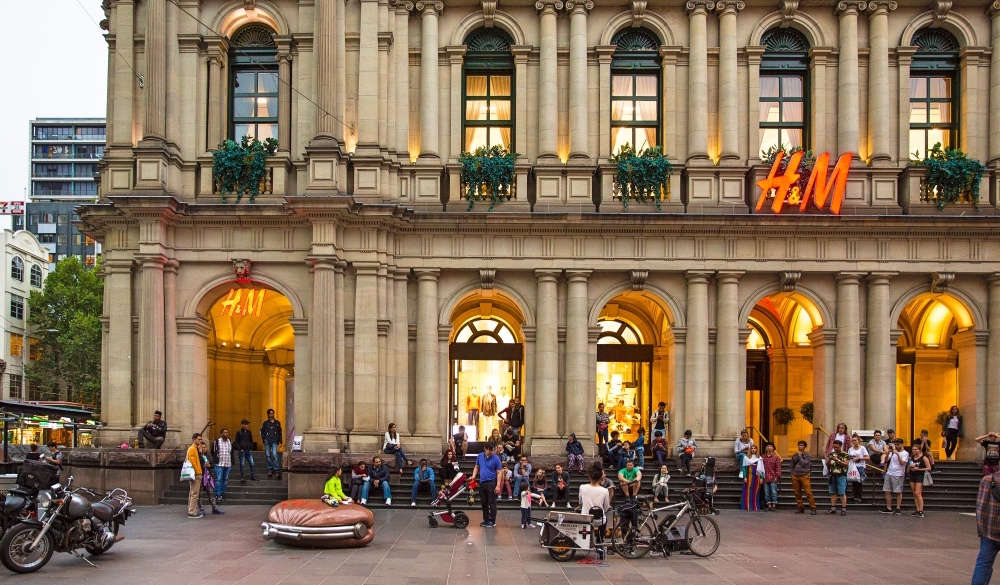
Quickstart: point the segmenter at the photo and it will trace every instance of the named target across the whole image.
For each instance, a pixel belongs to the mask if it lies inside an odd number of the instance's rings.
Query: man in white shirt
[[[903,440],[898,438],[892,443],[887,442],[885,459],[886,467],[883,489],[886,501],[886,508],[880,513],[901,515],[902,495],[906,472],[908,467],[909,455],[906,450],[902,448]],[[894,511],[892,507],[892,494],[896,494],[896,506]]]

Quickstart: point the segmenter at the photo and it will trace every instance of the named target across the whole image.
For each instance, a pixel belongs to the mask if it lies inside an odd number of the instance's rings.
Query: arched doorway
[[[813,426],[799,413],[802,405],[813,400],[813,352],[811,334],[823,326],[822,315],[814,303],[802,294],[791,292],[781,292],[764,297],[757,302],[751,311],[747,324],[749,331],[746,342],[746,397],[745,424],[758,441],[761,435],[774,443],[782,455],[791,450],[789,437],[806,438],[812,434]],[[774,411],[780,408],[790,408],[795,417],[790,424],[782,425],[777,423]]]
[[[507,407],[512,397],[522,401],[524,350],[523,337],[520,324],[524,320],[519,309],[514,301],[495,291],[481,291],[469,295],[459,302],[453,313],[451,342],[449,346],[449,378],[448,437],[457,432],[460,425],[464,425],[471,444],[484,442],[494,429],[500,428],[497,412]],[[471,452],[479,449],[474,445]]]
[[[640,428],[644,429],[647,441],[651,440],[650,417],[660,401],[666,402],[668,412],[673,397],[672,353],[673,339],[669,316],[659,300],[649,293],[640,291],[626,291],[615,296],[604,305],[598,319],[599,332],[597,343],[595,407],[603,403],[611,418],[608,432],[618,431],[619,439],[632,441],[637,437]]]
[[[900,332],[897,342],[895,433],[908,444],[918,436],[921,430],[928,430],[936,449],[941,442],[932,439],[941,431],[937,416],[952,406],[974,405],[976,387],[975,356],[976,347],[973,317],[967,306],[953,295],[926,293],[913,298],[903,309],[897,322]]]
[[[244,418],[250,420],[252,429],[258,429],[269,408],[273,409],[286,430],[293,428],[294,334],[289,320],[293,315],[292,305],[284,295],[268,287],[233,287],[214,302],[208,315],[210,330],[207,341],[209,398],[208,413],[215,435],[225,428],[233,434]]]

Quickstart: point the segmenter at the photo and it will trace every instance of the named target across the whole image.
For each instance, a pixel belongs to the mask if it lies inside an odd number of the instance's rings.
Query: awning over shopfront
[[[55,424],[63,428],[71,428],[73,432],[73,441],[71,447],[75,446],[77,430],[89,428],[95,428],[99,425],[93,421],[94,413],[90,410],[67,406],[5,400],[0,400],[0,411],[4,414],[2,418],[3,426],[3,462],[8,462],[9,438],[8,434],[9,422],[23,422],[24,417],[46,417],[50,424]]]

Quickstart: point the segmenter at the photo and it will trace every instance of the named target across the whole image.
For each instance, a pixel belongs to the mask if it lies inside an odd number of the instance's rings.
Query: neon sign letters
[[[221,309],[220,316],[227,316],[239,315],[260,317],[260,315],[265,295],[265,289],[256,290],[252,289],[243,289],[235,288],[230,290],[225,300],[221,302]],[[246,298],[245,303],[242,303],[244,290],[246,290]]]
[[[799,185],[794,185],[801,175],[797,171],[804,153],[799,151],[792,154],[784,174],[776,177],[784,155],[783,151],[778,153],[767,178],[756,183],[762,190],[755,210],[762,210],[766,198],[773,197],[771,208],[776,215],[782,213],[786,201],[791,205],[799,205],[799,211],[805,212],[811,198],[817,208],[822,210],[830,197],[829,212],[839,215],[846,188],[848,174],[852,157],[851,153],[842,154],[828,178],[827,172],[830,160],[830,153],[824,153],[818,156],[804,191],[800,191]]]

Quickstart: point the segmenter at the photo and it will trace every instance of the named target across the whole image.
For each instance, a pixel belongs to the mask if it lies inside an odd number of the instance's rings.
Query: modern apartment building
[[[49,267],[54,268],[55,263],[69,255],[77,255],[86,265],[93,266],[100,246],[79,232],[73,224],[78,218],[74,210],[77,205],[94,201],[98,195],[97,164],[104,151],[106,139],[105,120],[101,118],[41,118],[30,122],[31,163],[30,174],[30,199],[24,216],[14,216],[13,226],[15,230],[26,229],[37,236],[49,255]]]

